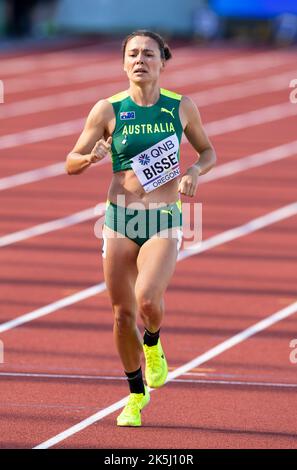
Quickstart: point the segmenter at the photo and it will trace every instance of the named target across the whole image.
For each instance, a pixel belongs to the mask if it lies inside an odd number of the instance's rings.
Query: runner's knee
[[[113,306],[114,318],[114,322],[116,326],[119,333],[124,333],[128,331],[131,331],[131,329],[134,329],[136,324],[136,320],[134,312],[128,308],[117,305]]]
[[[150,321],[159,320],[161,313],[161,302],[158,296],[154,296],[151,292],[144,293],[140,293],[136,294],[137,303],[139,311],[140,316],[143,321],[150,320]]]

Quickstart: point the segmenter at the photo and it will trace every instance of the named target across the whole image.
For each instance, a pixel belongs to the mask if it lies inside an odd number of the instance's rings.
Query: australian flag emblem
[[[135,111],[128,111],[124,112],[120,112],[120,120],[126,120],[135,119]]]

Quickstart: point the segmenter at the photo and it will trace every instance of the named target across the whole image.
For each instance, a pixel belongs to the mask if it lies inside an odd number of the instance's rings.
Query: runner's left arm
[[[212,169],[216,162],[216,153],[203,127],[199,111],[195,103],[189,97],[183,97],[181,104],[181,113],[185,124],[184,132],[189,142],[197,153],[198,159],[186,172],[180,181],[179,190],[182,194],[193,197],[195,194],[197,189],[199,176],[205,174]]]

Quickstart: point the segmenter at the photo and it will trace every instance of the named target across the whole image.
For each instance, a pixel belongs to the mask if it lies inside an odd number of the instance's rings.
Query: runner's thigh
[[[140,249],[137,260],[138,274],[135,287],[137,297],[140,295],[152,296],[161,298],[174,272],[175,268],[178,250],[177,249],[177,243],[176,239],[159,238],[155,237],[148,240]]]
[[[103,261],[104,276],[111,300],[113,305],[119,305],[124,308],[128,308],[135,307],[135,295],[134,293],[135,283],[137,276],[137,266],[136,261],[139,250],[139,246],[133,241],[125,237],[121,238],[115,237],[113,236],[114,232],[110,229],[104,226],[105,242]]]

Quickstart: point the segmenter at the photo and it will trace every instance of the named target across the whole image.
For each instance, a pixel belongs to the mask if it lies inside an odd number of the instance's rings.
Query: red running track
[[[55,445],[61,448],[297,448],[296,412],[297,364],[290,362],[290,341],[296,337],[296,315],[293,314],[184,374],[152,394],[150,406],[143,412],[143,427],[139,429],[118,429],[115,425],[116,411]],[[4,363],[0,365],[1,394],[0,409],[1,448],[33,448],[126,396],[127,389],[122,370],[112,339],[112,317],[107,292],[103,292],[1,333],[4,349]],[[276,222],[262,229],[179,262],[166,295],[166,315],[161,332],[171,371],[296,301],[296,215]],[[109,44],[107,51],[85,43],[85,49],[36,52],[19,57],[14,53],[5,55],[6,72],[3,79],[8,94],[0,108],[1,133],[0,142],[0,178],[62,162],[79,132],[21,144],[24,131],[84,118],[95,100],[88,98],[83,104],[77,94],[71,105],[63,105],[60,94],[98,86],[98,99],[126,87],[125,77],[120,74],[120,52]],[[94,219],[38,236],[28,234],[26,239],[2,247],[0,252],[1,306],[0,320],[2,324],[103,281],[100,242],[93,235]],[[211,95],[218,86],[231,86],[242,91],[242,98],[229,97],[217,103],[205,104],[200,108],[204,124],[272,106],[289,103],[289,86],[269,91],[258,82],[254,82],[254,90],[245,98],[243,83],[288,73],[295,79],[293,51],[204,49],[180,44],[162,84],[190,96],[206,90]],[[203,203],[203,239],[217,235],[292,203],[296,198],[296,151],[291,156],[253,168],[248,168],[201,185],[194,201]],[[84,210],[105,201],[111,170],[109,164],[95,167],[77,178],[62,174],[1,191],[1,237]],[[218,154],[218,166],[296,140],[296,114],[278,115],[272,120],[263,117],[261,123],[250,123],[237,130],[213,134],[212,139]],[[7,107],[14,103],[20,109],[24,100],[46,98],[44,102],[31,102],[30,112],[5,116]],[[184,169],[196,158],[190,146],[184,143],[182,164]],[[10,148],[1,147],[1,137],[14,134]],[[94,65],[106,65],[106,76],[100,77],[100,67],[92,72]],[[72,70],[84,79],[73,81]]]

